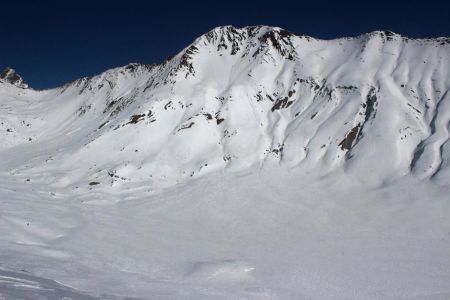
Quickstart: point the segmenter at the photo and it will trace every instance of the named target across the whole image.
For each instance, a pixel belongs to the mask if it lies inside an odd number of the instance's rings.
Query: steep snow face
[[[87,299],[130,297],[166,299],[450,299],[449,223],[450,138],[450,40],[445,38],[414,40],[389,32],[374,32],[357,37],[325,41],[265,26],[238,29],[227,25],[208,32],[175,56],[157,65],[132,64],[89,78],[83,78],[51,90],[38,91],[25,87],[9,70],[0,82],[0,298],[55,299],[63,297]]]
[[[10,159],[5,166],[37,181],[45,173],[58,169],[58,177],[53,179],[54,184],[67,187],[86,186],[91,182],[99,183],[94,188],[143,182],[158,186],[168,185],[217,170],[241,170],[253,165],[277,164],[314,171],[322,175],[339,170],[344,170],[373,185],[391,181],[411,173],[422,178],[444,178],[448,176],[450,103],[448,91],[450,86],[449,65],[449,39],[412,40],[390,32],[374,32],[358,37],[326,41],[295,35],[282,29],[262,26],[239,29],[227,26],[217,28],[200,37],[178,55],[158,65],[133,64],[108,71],[96,77],[79,79],[60,88],[44,91],[17,89],[24,81],[11,70],[2,75],[11,85],[0,82],[3,151],[2,156],[9,156],[19,150],[30,154],[18,159]]]

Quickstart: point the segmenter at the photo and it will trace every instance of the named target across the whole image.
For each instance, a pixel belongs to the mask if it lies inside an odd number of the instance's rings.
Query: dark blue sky
[[[237,1],[231,0],[217,1],[140,1],[136,0],[108,1],[35,1],[17,1],[11,0],[0,3],[0,69],[9,66],[15,68],[33,88],[55,87],[79,77],[99,74],[109,68],[124,65],[130,62],[158,63],[166,57],[177,53],[200,35],[219,25],[233,25],[239,27],[258,24],[278,26],[291,31],[325,39],[356,35],[375,30],[390,30],[412,37],[427,37],[450,36],[450,1],[369,1],[286,1]]]

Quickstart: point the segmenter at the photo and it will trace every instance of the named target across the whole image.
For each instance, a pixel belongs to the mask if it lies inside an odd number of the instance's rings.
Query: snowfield
[[[90,78],[82,78],[55,89],[40,91],[29,88],[23,79],[10,68],[0,75],[0,292],[0,299],[343,299],[450,299],[450,40],[446,38],[413,40],[391,32],[373,32],[357,37],[324,41],[265,26],[238,28],[224,26],[204,34],[177,55],[158,65],[131,64]]]

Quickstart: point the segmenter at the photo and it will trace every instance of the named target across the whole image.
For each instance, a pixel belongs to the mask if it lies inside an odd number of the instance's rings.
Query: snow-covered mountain
[[[76,237],[58,251],[53,249],[57,235],[65,236],[79,224],[76,217],[66,217],[81,209],[65,210],[75,203],[110,204],[130,199],[172,199],[177,204],[172,193],[197,185],[195,191],[181,192],[187,200],[203,191],[215,194],[225,179],[212,180],[221,173],[238,191],[223,190],[216,197],[265,198],[261,193],[291,200],[269,207],[277,211],[304,191],[308,197],[330,198],[319,195],[326,186],[331,194],[365,195],[369,199],[402,197],[398,193],[423,185],[416,195],[431,195],[432,210],[450,211],[444,191],[448,191],[450,184],[450,38],[412,39],[390,32],[377,31],[352,38],[320,40],[274,27],[261,26],[241,28],[227,26],[216,28],[200,37],[178,54],[157,65],[133,64],[109,70],[93,78],[82,78],[50,90],[33,90],[10,68],[0,75],[0,167],[3,198],[11,200],[4,203],[5,219],[3,223],[5,235],[0,245],[8,253],[17,251],[13,241],[30,238],[25,244],[48,244],[40,256],[76,265],[62,253],[80,241]],[[220,260],[205,264],[183,253],[184,262],[192,259],[188,280],[208,281],[211,274],[223,272],[226,284],[249,280],[248,273],[256,267],[240,260]],[[251,200],[256,210],[259,206],[266,214],[248,212],[249,206],[239,203],[224,209],[227,227],[243,223],[240,208],[249,220],[267,217],[259,226],[280,226],[258,201]],[[23,205],[30,205],[25,198],[32,198],[48,204],[30,210],[42,216],[53,210],[65,218],[53,216],[48,223],[36,220],[42,228],[29,235],[24,216],[18,217],[14,211]],[[277,292],[261,288],[237,296],[299,299],[300,292],[289,284]],[[86,290],[95,290],[95,284],[74,280],[65,273],[30,263],[40,274],[53,275]],[[129,267],[119,266],[139,277],[138,281],[159,274],[156,270],[140,269],[130,257]],[[437,236],[449,227],[439,218],[429,227],[413,224],[419,232],[435,229]],[[422,209],[415,202],[398,221],[403,222]],[[86,266],[98,255],[80,251],[67,257],[84,257]],[[178,267],[171,270],[167,262],[161,265],[161,273],[170,278]],[[153,246],[157,254],[146,259],[154,264],[165,255]],[[247,191],[242,182],[247,182],[266,191]],[[193,298],[203,295],[228,296],[195,290]],[[196,213],[177,215],[182,220],[195,218]],[[306,297],[322,298],[318,291],[309,291]],[[62,213],[56,205],[52,201],[67,203]],[[275,218],[294,217],[283,210]],[[232,230],[222,235],[223,239],[235,237]],[[189,221],[191,232],[198,230],[197,224]],[[379,213],[392,211],[390,206],[383,206]],[[80,215],[90,221],[93,216],[85,212]],[[17,269],[18,263],[5,264],[10,269]],[[206,227],[215,223],[208,214]],[[370,291],[365,296],[375,299],[377,294]],[[439,249],[450,245],[447,237]],[[113,222],[117,216],[108,219],[102,210],[102,217]],[[389,192],[367,192],[389,188]],[[342,299],[350,299],[344,288]],[[316,223],[315,234],[323,228]],[[327,207],[337,205],[318,201]],[[136,228],[138,222],[123,228]],[[137,283],[136,290],[147,291]],[[177,208],[182,210],[189,202],[184,203]],[[85,232],[98,228],[87,226]],[[405,229],[407,237],[414,230]],[[158,286],[151,291],[167,289]],[[448,285],[443,290],[450,296]],[[265,178],[255,179],[251,173]]]
[[[2,101],[2,149],[16,152],[12,146],[32,150],[20,172],[38,177],[55,167],[67,175],[54,178],[54,184],[69,186],[84,185],[94,181],[101,184],[168,181],[173,182],[223,169],[240,169],[272,162],[290,167],[319,168],[325,173],[344,168],[366,176],[375,184],[412,173],[427,179],[448,172],[449,136],[448,123],[450,115],[448,90],[450,86],[448,39],[413,40],[390,32],[374,32],[358,37],[326,41],[295,35],[279,28],[263,27],[236,28],[229,26],[217,28],[202,36],[176,56],[158,65],[131,64],[125,67],[113,69],[92,78],[83,78],[56,89],[41,91],[24,88],[23,80],[11,69],[5,71],[1,87]],[[12,161],[9,168],[18,168]]]

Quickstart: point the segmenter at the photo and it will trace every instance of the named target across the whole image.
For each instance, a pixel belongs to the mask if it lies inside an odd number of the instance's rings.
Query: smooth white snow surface
[[[449,39],[413,40],[388,32],[374,32],[355,38],[322,41],[269,27],[219,27],[206,34],[169,61],[153,66],[134,64],[111,70],[92,78],[84,78],[56,89],[39,91],[0,81],[0,298],[13,299],[450,299],[450,112],[450,46]]]

